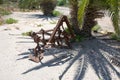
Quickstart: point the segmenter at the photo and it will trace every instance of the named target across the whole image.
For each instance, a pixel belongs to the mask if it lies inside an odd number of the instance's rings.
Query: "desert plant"
[[[119,7],[120,5],[118,5],[119,1],[120,0],[93,0],[95,1],[91,0],[81,0],[82,2],[86,2],[88,3],[84,5],[86,6],[85,7],[83,10],[81,8],[80,6],[78,14],[79,13],[80,15],[81,11],[82,10],[83,11],[84,10],[83,17],[84,15],[83,20],[84,20],[83,23],[82,31],[80,32],[84,33],[82,35],[92,36],[91,35],[91,30],[94,25],[96,25],[96,23],[94,19],[100,17],[104,16],[103,15],[103,12],[100,12],[100,10],[107,10],[111,13],[111,17],[114,27],[114,31],[115,29],[116,36],[120,37],[120,33],[119,22],[118,24],[119,20]],[[80,5],[84,4],[85,3],[83,3]]]
[[[120,0],[107,0],[109,1],[110,9],[111,14],[112,12],[111,17],[113,24],[116,36],[116,37],[120,39],[120,23],[119,25],[120,21]]]
[[[71,24],[73,27],[75,34],[78,34],[79,36],[80,32],[79,26],[78,22],[79,24],[77,17],[78,19],[78,7],[79,1],[77,0],[69,0],[70,7],[71,9],[70,13],[71,17],[70,20]]]
[[[91,33],[92,28],[97,24],[95,20],[93,19],[100,17],[101,17],[104,15],[100,13],[102,12],[98,12],[99,10],[99,8],[97,6],[93,5],[94,4],[92,3],[97,1],[89,0],[71,0],[69,1],[71,10],[70,14],[71,16],[71,20],[70,20],[74,30],[75,34],[79,35],[83,35],[87,37],[91,37],[92,36]]]
[[[70,3],[72,7],[71,10],[72,8],[71,13],[71,21],[73,25],[74,29],[74,32],[78,34],[85,35],[86,37],[90,37],[92,36],[91,33],[92,28],[97,24],[95,20],[95,18],[102,17],[104,16],[103,12],[99,12],[102,10],[107,10],[111,12],[112,13],[111,16],[112,14],[111,18],[113,22],[114,27],[116,34],[116,35],[120,37],[120,30],[118,22],[119,22],[119,7],[120,5],[118,4],[120,1],[118,0],[93,0],[95,1],[91,0],[70,0]]]
[[[40,3],[40,7],[44,14],[44,15],[48,16],[52,16],[53,14],[53,12],[56,6],[57,2],[57,0],[41,0]]]
[[[6,21],[7,24],[11,24],[19,22],[18,21],[12,18],[8,18]]]

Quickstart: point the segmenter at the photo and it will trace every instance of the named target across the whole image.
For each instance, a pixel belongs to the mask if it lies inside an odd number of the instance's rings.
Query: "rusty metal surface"
[[[50,30],[44,30],[42,29],[38,32],[34,32],[30,33],[30,35],[34,40],[34,41],[37,45],[34,49],[34,57],[35,57],[39,58],[39,62],[43,57],[44,48],[59,46],[61,47],[64,46],[63,43],[63,41],[65,45],[69,48],[71,48],[70,41],[71,38],[74,38],[74,34],[70,25],[68,21],[67,16],[63,16],[65,15],[61,16],[61,17],[58,22],[54,29]],[[63,28],[63,23],[66,23],[68,29],[70,33],[69,34],[66,32],[64,26]],[[33,61],[38,62],[38,59],[31,57],[30,57]],[[50,37],[49,38],[45,38],[46,35]],[[42,45],[41,47],[39,43],[42,43]]]

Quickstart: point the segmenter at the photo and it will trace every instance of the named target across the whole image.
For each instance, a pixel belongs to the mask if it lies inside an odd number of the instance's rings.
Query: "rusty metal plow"
[[[29,56],[31,60],[36,61],[34,62],[39,62],[43,59],[43,55],[45,48],[56,47],[62,47],[66,46],[67,48],[71,48],[70,41],[70,39],[74,38],[74,34],[72,30],[68,21],[67,16],[64,16],[63,14],[59,20],[55,28],[50,30],[44,30],[42,29],[38,32],[34,32],[30,33],[30,35],[34,40],[34,41],[37,45],[33,50],[34,55],[31,55]],[[67,29],[69,32],[70,33],[66,32],[65,26],[64,28],[63,23],[66,23],[67,27]]]

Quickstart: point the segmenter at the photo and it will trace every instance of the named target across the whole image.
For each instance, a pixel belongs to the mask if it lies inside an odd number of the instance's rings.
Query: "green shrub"
[[[65,30],[69,35],[70,33],[70,32],[68,28],[65,28]]]
[[[53,10],[55,11],[53,11],[53,16],[60,16],[62,14],[58,11]]]
[[[23,36],[30,36],[30,33],[33,31],[30,31],[22,33]]]
[[[75,37],[70,40],[70,42],[80,42],[86,39],[85,38],[85,37],[80,35],[76,35]]]
[[[92,31],[97,32],[99,32],[97,31],[101,28],[100,27],[99,25],[95,25],[92,29]]]
[[[49,16],[53,16],[53,12],[56,6],[57,2],[57,0],[41,0],[40,3],[40,7],[44,14],[44,15]]]
[[[57,3],[58,6],[61,6],[66,5],[66,0],[58,0]]]
[[[75,37],[75,41],[78,42],[82,41],[86,38],[80,35],[76,35]]]
[[[76,35],[74,39],[71,39],[71,42],[79,42],[84,40],[86,38],[84,36],[80,35]],[[69,35],[70,33],[70,32],[68,28],[65,28],[65,30]],[[74,34],[74,31],[73,32]]]
[[[10,18],[6,20],[6,23],[9,24],[17,23],[18,21],[12,18]]]
[[[114,40],[120,41],[120,40],[119,36],[118,38],[117,35],[114,33],[110,35],[110,38]]]

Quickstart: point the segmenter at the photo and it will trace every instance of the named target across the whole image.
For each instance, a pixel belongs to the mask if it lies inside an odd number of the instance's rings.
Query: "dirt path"
[[[35,46],[35,45],[30,37],[22,36],[21,33],[24,32],[32,30],[34,31],[38,31],[42,28],[47,29],[54,28],[56,21],[60,18],[56,17],[51,17],[51,18],[43,16],[41,12],[15,12],[12,14],[3,18],[6,18],[11,17],[18,20],[19,22],[15,24],[13,24],[7,25],[7,24],[0,26],[0,53],[1,51],[0,58],[0,80],[50,80],[98,80],[120,80],[120,68],[115,65],[110,63],[110,61],[108,55],[112,56],[115,55],[119,55],[120,45],[114,44],[116,45],[113,45],[104,40],[98,39],[94,39],[85,41],[81,43],[75,43],[73,44],[73,48],[72,50],[64,49],[50,49],[45,52],[44,56],[45,56],[41,63],[35,63],[29,60],[28,57],[29,53],[28,49],[36,47]],[[61,55],[66,55],[67,57],[62,59]],[[117,45],[117,47],[114,46]]]

